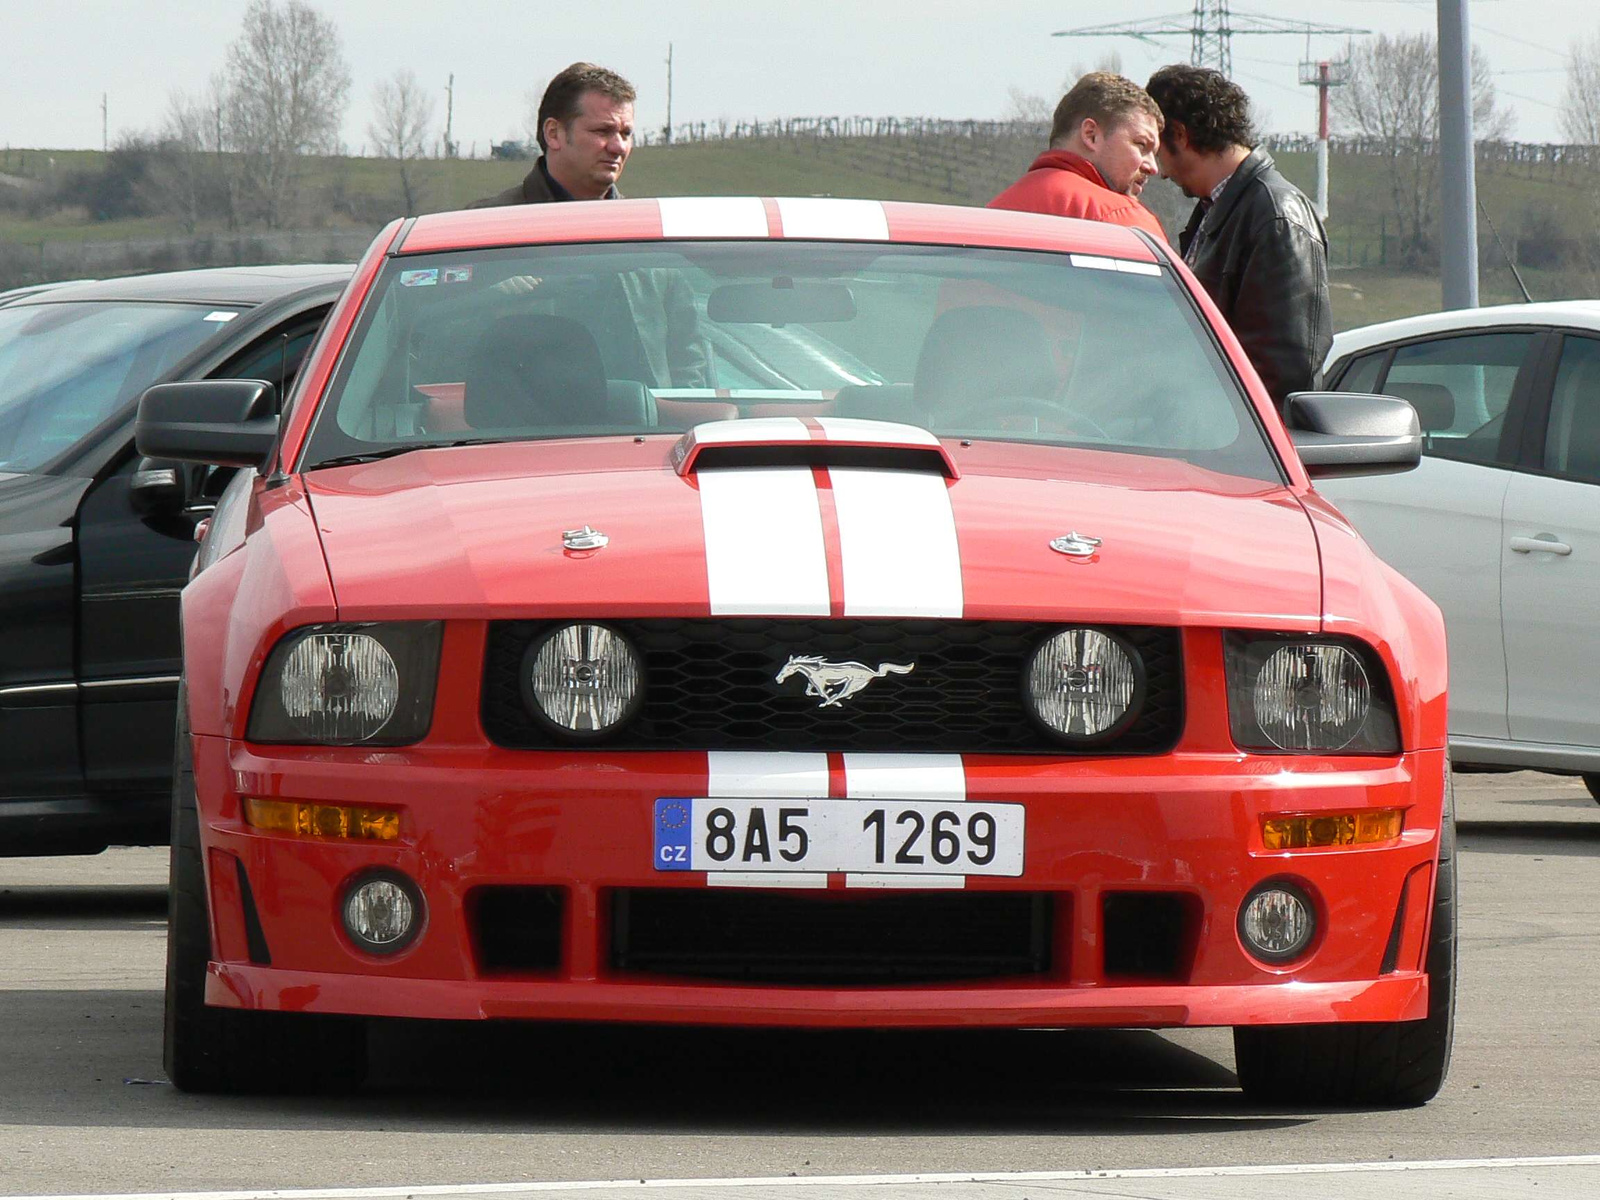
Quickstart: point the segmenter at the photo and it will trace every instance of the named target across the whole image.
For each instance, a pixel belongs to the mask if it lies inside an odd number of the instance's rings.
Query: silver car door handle
[[[1557,541],[1550,537],[1525,537],[1517,536],[1511,538],[1509,543],[1512,550],[1519,553],[1541,552],[1564,556],[1571,555],[1572,549],[1569,544]]]

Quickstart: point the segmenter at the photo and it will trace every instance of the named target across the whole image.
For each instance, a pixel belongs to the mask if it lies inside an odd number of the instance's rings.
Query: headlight
[[[247,734],[251,741],[271,743],[396,745],[419,741],[430,726],[442,627],[439,621],[312,625],[289,633],[272,650],[257,686]]]
[[[1072,628],[1061,631],[1045,641],[1035,653],[1025,673],[1024,692],[1031,711],[1046,728],[1063,739],[1090,744],[1116,735],[1135,717],[1143,701],[1144,671],[1137,651],[1114,635],[1094,628]]]
[[[1225,638],[1231,734],[1240,748],[1307,753],[1395,754],[1400,748],[1394,704],[1386,672],[1368,646],[1336,639],[1303,639],[1230,633]]]
[[[529,711],[561,733],[579,737],[599,737],[616,729],[633,715],[642,697],[644,672],[640,656],[622,635],[602,624],[576,623],[557,627],[530,645],[523,660],[521,679],[523,695]]]

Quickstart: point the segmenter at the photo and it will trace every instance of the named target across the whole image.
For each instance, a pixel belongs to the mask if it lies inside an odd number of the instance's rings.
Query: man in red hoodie
[[[1166,240],[1159,222],[1137,199],[1146,181],[1157,173],[1155,155],[1164,121],[1161,110],[1144,90],[1125,77],[1107,72],[1093,72],[1082,77],[1060,101],[1054,113],[1049,148],[1034,161],[1027,173],[988,204],[992,208],[1028,211],[1116,223],[1140,229]]]

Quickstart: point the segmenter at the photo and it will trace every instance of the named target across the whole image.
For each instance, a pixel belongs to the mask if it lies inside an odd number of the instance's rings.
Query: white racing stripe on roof
[[[1078,1183],[1124,1180],[1278,1179],[1294,1176],[1384,1175],[1448,1172],[1495,1172],[1539,1170],[1600,1168],[1600,1154],[1560,1156],[1300,1164],[1245,1164],[1202,1167],[1060,1170],[1048,1171],[982,1171],[839,1175],[540,1181],[213,1191],[33,1195],[9,1197],[5,1200],[393,1200],[595,1192],[634,1193],[646,1190],[728,1190],[747,1193],[756,1188],[778,1191],[814,1190],[837,1195],[844,1188],[865,1195],[867,1189],[918,1187],[958,1197],[964,1185]],[[1423,1184],[1434,1197],[1442,1181],[1434,1179]],[[1400,1181],[1392,1178],[1383,1184],[1389,1195]]]
[[[663,238],[767,238],[769,231],[765,207],[760,198],[740,197],[667,197],[659,199]]]
[[[830,475],[838,518],[843,575],[845,617],[962,617],[964,609],[964,593],[955,523],[944,476],[927,473],[831,468]]]
[[[830,612],[829,582],[820,507],[811,469],[803,468],[725,468],[697,472],[705,546],[710,608],[713,615],[827,616]],[[793,422],[804,433],[804,425]]]
[[[923,445],[935,447],[939,445],[938,439],[930,432],[922,427],[901,423],[879,421],[861,418],[831,417],[819,417],[818,422],[830,440],[879,443],[889,445]]]
[[[776,202],[781,217],[783,237],[790,238],[887,241],[889,236],[886,216],[881,202],[874,200],[807,198],[778,198]]]
[[[1157,264],[1124,259],[1119,259],[1102,256],[1077,254],[1067,256],[1073,266],[1090,269],[1114,271],[1124,273],[1155,276],[1161,275],[1161,269]]]

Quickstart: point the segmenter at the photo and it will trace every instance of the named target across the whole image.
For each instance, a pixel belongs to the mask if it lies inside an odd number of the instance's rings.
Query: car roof
[[[1491,327],[1542,326],[1564,326],[1600,330],[1600,300],[1572,300],[1491,306],[1416,315],[1344,331],[1336,335],[1327,362],[1379,345],[1437,333]]]
[[[510,206],[424,215],[415,220],[394,252],[401,254],[432,253],[526,244],[700,239],[762,240],[779,237],[805,240],[890,242],[1047,250],[1154,263],[1158,256],[1137,232],[1119,225],[1040,214],[936,204],[836,198],[672,197],[666,198]]]
[[[62,284],[15,302],[20,305],[92,301],[190,302],[253,306],[318,284],[343,284],[355,270],[351,264],[298,264],[269,266],[212,268],[122,277]]]

